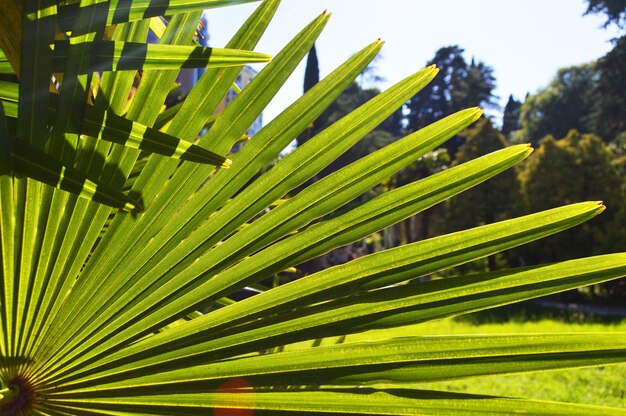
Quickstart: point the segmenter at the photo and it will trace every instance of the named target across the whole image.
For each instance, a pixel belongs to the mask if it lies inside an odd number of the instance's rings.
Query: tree
[[[589,254],[597,254],[625,249],[623,243],[607,237],[615,232],[623,234],[626,229],[626,223],[620,223],[615,215],[619,208],[623,206],[625,196],[621,186],[622,180],[617,173],[611,163],[613,156],[607,146],[599,137],[589,134],[582,134],[572,129],[564,139],[556,140],[550,136],[543,139],[540,147],[524,165],[520,175],[523,195],[530,212],[554,207],[563,201],[572,202],[583,200],[602,200],[607,206],[612,207],[607,214],[578,228],[530,245],[523,250],[526,263],[552,262],[572,258],[582,253]]]
[[[303,89],[303,93],[305,93],[315,86],[319,81],[319,64],[315,45],[314,43],[307,56],[307,63],[306,63]],[[317,120],[296,138],[296,145],[300,146],[310,139],[316,129]]]
[[[374,152],[308,187],[293,198],[283,199],[293,188],[307,181],[391,115],[435,76],[433,67],[418,71],[376,96],[257,175],[357,77],[383,46],[378,41],[365,46],[265,126],[230,161],[225,156],[291,76],[331,17],[325,12],[314,18],[242,90],[201,138],[196,137],[237,78],[243,62],[269,61],[269,55],[253,52],[280,1],[262,1],[224,49],[190,46],[202,8],[243,1],[174,1],[158,2],[0,2],[0,42],[20,81],[0,84],[0,415],[291,415],[371,413],[401,415],[411,412],[454,415],[501,414],[619,414],[620,410],[549,402],[427,391],[417,388],[418,383],[476,376],[606,364],[626,361],[624,334],[568,334],[426,337],[419,335],[397,338],[398,327],[476,311],[626,275],[626,253],[491,274],[415,283],[415,279],[515,247],[581,223],[604,210],[596,202],[574,204],[365,256],[283,285],[267,288],[258,283],[298,264],[365,237],[443,201],[520,162],[530,153],[526,146],[512,146],[388,192],[339,214],[337,210],[476,121],[482,112],[475,108],[460,111]],[[152,128],[181,66],[209,67],[162,130]],[[143,45],[153,16],[162,21],[162,14],[170,18],[157,48]],[[347,342],[320,346],[313,341],[334,336],[351,337]],[[230,297],[249,286],[260,293],[241,301]],[[138,175],[130,191],[124,191],[124,181],[136,167]],[[128,94],[140,69],[142,78],[130,103]],[[375,333],[373,340],[357,341],[354,333]],[[4,41],[16,48],[7,52]]]
[[[442,225],[443,231],[452,232],[467,228],[488,224],[510,218],[520,213],[519,203],[521,194],[516,172],[512,170],[508,170],[494,178],[466,192],[448,200],[445,206],[445,213]],[[458,165],[486,154],[506,148],[507,144],[503,136],[492,124],[490,120],[484,118],[462,134],[465,140],[452,165]],[[488,270],[496,270],[495,257],[489,257],[487,262]]]
[[[626,131],[620,134],[613,140],[609,143],[609,147],[611,152],[613,156],[612,160],[612,164],[617,172],[619,177],[623,178],[623,183],[622,187],[626,192]]]
[[[305,69],[305,73],[303,91],[305,93],[318,83],[320,78],[319,71],[319,64],[315,44],[314,44],[307,56],[307,61]]]
[[[615,41],[613,49],[603,57],[599,59],[596,66],[599,76],[593,92],[594,104],[592,116],[595,132],[599,135],[606,141],[610,141],[617,137],[619,133],[626,131],[626,97],[623,91],[626,91],[626,35]]]
[[[626,27],[626,0],[586,0],[588,4],[585,14],[605,14],[607,18],[606,22],[604,23],[604,27],[614,24],[618,26],[621,30]]]
[[[463,55],[464,51],[461,47],[455,45],[441,48],[436,52],[434,58],[426,65],[435,65],[440,69],[440,73],[431,84],[408,102],[406,107],[408,112],[406,116],[408,130],[415,130],[427,125],[462,108],[481,105],[486,107],[495,106],[493,91],[495,87],[495,79],[492,68],[481,62],[475,63],[473,58],[469,66]],[[453,157],[463,140],[459,137],[455,137],[444,146]]]
[[[515,133],[515,142],[529,141],[537,145],[539,140],[548,135],[552,135],[556,137],[564,137],[570,129],[575,129],[581,132],[594,132],[594,127],[591,118],[594,104],[593,97],[598,71],[594,63],[560,69],[557,73],[555,79],[545,88],[527,98],[521,108],[521,129]]]
[[[477,64],[472,57],[465,79],[459,80],[458,85],[453,85],[452,94],[455,112],[459,108],[466,108],[474,106],[480,106],[484,108],[498,108],[497,98],[492,92],[496,87],[496,80],[493,74],[493,69],[480,60]]]
[[[521,127],[520,121],[521,113],[521,109],[522,103],[514,98],[511,94],[504,109],[503,116],[501,132],[504,136],[504,137],[508,139],[514,131],[519,130]]]

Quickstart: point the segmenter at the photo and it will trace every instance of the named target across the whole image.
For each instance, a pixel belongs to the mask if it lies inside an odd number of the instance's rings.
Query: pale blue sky
[[[559,68],[584,63],[599,58],[611,49],[610,39],[619,35],[615,28],[602,29],[603,17],[594,15],[582,16],[587,4],[582,0],[441,0],[437,1],[401,0],[283,0],[273,22],[257,47],[258,51],[275,54],[303,27],[326,8],[333,14],[317,43],[321,77],[326,75],[352,54],[379,37],[386,42],[377,65],[379,75],[387,79],[378,86],[383,89],[422,68],[440,47],[455,44],[464,47],[468,61],[472,56],[494,68],[498,88],[496,92],[503,108],[510,93],[522,100],[526,92],[534,92],[547,85]],[[254,3],[211,10],[208,14],[211,46],[222,47],[258,4]],[[263,114],[266,123],[301,95],[304,66],[303,62]]]

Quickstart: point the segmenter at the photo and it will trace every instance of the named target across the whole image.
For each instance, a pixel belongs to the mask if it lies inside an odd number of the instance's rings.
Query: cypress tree
[[[319,82],[319,65],[316,50],[315,44],[314,44],[308,54],[304,80],[303,92],[305,93],[309,90],[315,85]]]
[[[308,91],[319,82],[319,64],[317,56],[315,44],[314,43],[307,56],[307,61],[304,78],[303,93]],[[313,124],[299,135],[296,140],[296,145],[299,147],[311,138],[317,130],[316,131],[315,121]]]
[[[521,128],[520,121],[520,112],[522,103],[514,98],[511,94],[504,109],[501,133],[508,139],[513,131],[519,130]]]

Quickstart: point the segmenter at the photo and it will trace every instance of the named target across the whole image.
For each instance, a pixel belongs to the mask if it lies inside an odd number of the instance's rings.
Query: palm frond
[[[354,341],[353,334],[414,324],[491,308],[626,276],[626,254],[616,253],[552,264],[435,279],[433,274],[575,227],[605,210],[600,202],[581,202],[373,253],[278,286],[276,274],[384,229],[495,176],[525,159],[533,151],[526,145],[511,146],[355,204],[354,200],[480,119],[481,109],[472,108],[455,113],[319,179],[318,175],[411,98],[437,75],[437,67],[427,67],[385,90],[275,162],[280,152],[312,123],[354,81],[384,46],[379,40],[364,47],[250,138],[237,153],[229,154],[307,54],[331,16],[326,11],[314,19],[278,53],[218,116],[215,112],[246,62],[267,61],[270,56],[253,51],[278,8],[279,0],[264,0],[224,48],[201,48],[191,43],[203,9],[248,1],[213,0],[22,1],[2,2],[0,74],[19,74],[17,82],[0,81],[0,274],[0,413],[4,415],[184,415],[227,414],[284,415],[288,414],[491,415],[518,413],[533,415],[624,415],[622,409],[420,390],[420,382],[625,363],[626,334],[514,334],[503,336],[415,336]],[[205,72],[183,102],[164,111],[164,102],[182,68],[205,67]],[[342,335],[343,344],[311,347],[303,341]],[[145,43],[150,27],[158,32],[158,44]],[[242,291],[256,293],[239,301]]]

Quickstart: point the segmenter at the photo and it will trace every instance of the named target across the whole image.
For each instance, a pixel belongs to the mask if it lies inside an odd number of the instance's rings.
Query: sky
[[[403,0],[283,0],[280,7],[256,50],[275,55],[303,27],[326,9],[332,13],[329,23],[316,43],[321,78],[326,75],[357,51],[380,37],[385,43],[380,58],[376,62],[376,73],[386,80],[376,85],[383,90],[424,67],[438,49],[444,46],[458,45],[464,49],[468,62],[472,57],[494,68],[497,86],[495,92],[503,109],[510,94],[521,100],[528,93],[533,93],[548,85],[559,68],[590,62],[606,54],[611,48],[610,39],[618,37],[618,31],[612,27],[603,29],[604,15],[583,15],[587,3],[583,0],[441,0],[435,1]],[[223,47],[259,3],[253,3],[210,10],[206,12],[209,24],[209,46]],[[303,61],[264,112],[264,124],[272,119],[301,95],[305,64]],[[490,111],[496,123],[500,123],[498,111]]]

